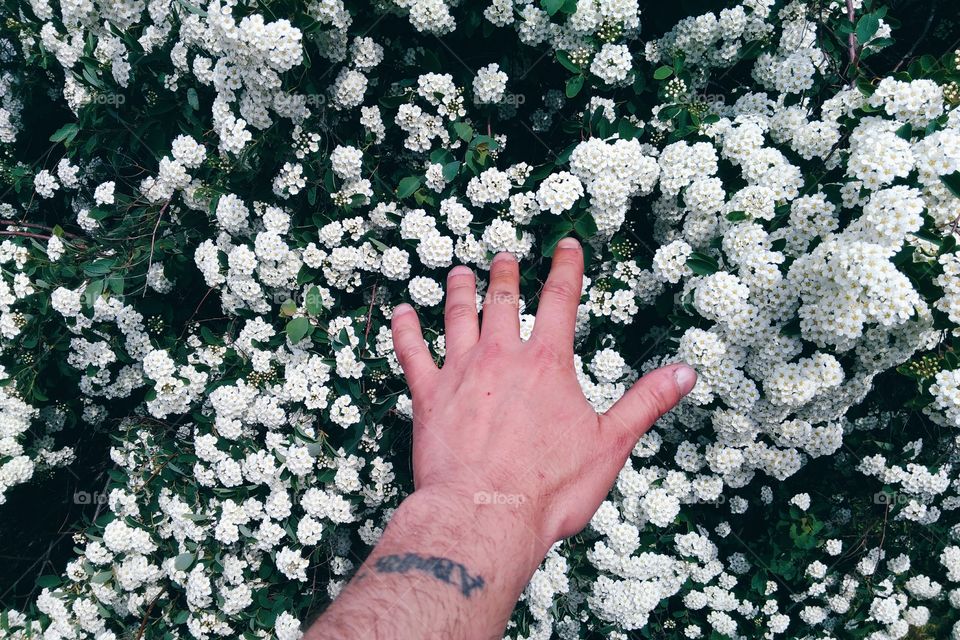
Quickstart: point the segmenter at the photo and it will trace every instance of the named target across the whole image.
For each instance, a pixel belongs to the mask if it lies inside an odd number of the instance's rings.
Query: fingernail
[[[471,275],[473,274],[472,270],[468,267],[464,265],[458,265],[453,267],[448,274],[448,279],[458,275]]]
[[[571,237],[565,237],[559,241],[557,247],[567,249],[572,249],[579,248],[580,244],[575,238]]]
[[[414,311],[413,307],[407,303],[401,303],[394,309],[393,314],[394,317],[404,314],[409,313]]]
[[[496,254],[492,261],[494,263],[505,260],[514,261],[516,260],[515,256],[510,252],[505,251]]]
[[[694,369],[687,365],[681,364],[674,369],[674,376],[679,389],[682,395],[687,395],[695,386],[697,379],[697,375]]]

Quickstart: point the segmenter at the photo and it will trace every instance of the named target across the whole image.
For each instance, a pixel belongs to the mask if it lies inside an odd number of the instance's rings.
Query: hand
[[[399,305],[392,318],[394,346],[413,394],[413,446],[415,490],[397,509],[372,553],[339,597],[311,629],[306,640],[441,638],[459,640],[500,639],[518,597],[554,541],[582,530],[603,500],[639,437],[695,385],[696,373],[684,364],[667,367],[646,375],[606,413],[598,416],[583,396],[574,371],[574,330],[582,283],[583,257],[578,242],[565,238],[557,247],[549,277],[543,289],[532,338],[524,344],[519,337],[519,272],[512,254],[497,254],[492,264],[481,329],[478,322],[474,274],[466,267],[456,267],[449,274],[446,307],[446,362],[438,370],[423,339],[416,313],[409,305]]]
[[[643,376],[606,414],[598,415],[584,397],[574,371],[574,327],[582,289],[583,253],[576,240],[566,237],[556,248],[550,273],[543,288],[532,336],[525,344],[519,336],[519,270],[512,253],[499,253],[492,262],[481,330],[476,309],[475,275],[465,266],[457,266],[449,273],[445,311],[446,361],[438,370],[424,341],[416,313],[410,305],[400,305],[394,312],[392,323],[395,350],[411,389],[413,405],[413,456],[415,493],[449,496],[450,501],[496,502],[515,506],[513,515],[546,546],[582,530],[604,499],[638,439],[695,385],[696,373],[683,364],[663,368]]]

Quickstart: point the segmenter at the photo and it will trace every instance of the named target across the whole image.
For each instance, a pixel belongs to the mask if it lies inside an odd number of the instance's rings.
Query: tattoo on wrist
[[[459,587],[463,596],[469,598],[475,590],[481,589],[486,585],[483,577],[479,575],[471,575],[465,565],[449,559],[433,556],[423,556],[416,553],[384,555],[374,562],[374,569],[380,573],[394,573],[405,574],[412,570],[418,571],[430,575],[443,582]]]

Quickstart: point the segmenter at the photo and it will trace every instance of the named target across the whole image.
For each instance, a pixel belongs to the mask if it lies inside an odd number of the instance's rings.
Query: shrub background
[[[448,264],[467,261],[480,271],[498,248],[522,255],[524,303],[533,310],[555,241],[570,233],[586,243],[589,269],[576,347],[586,395],[601,410],[644,370],[676,357],[707,357],[700,333],[742,330],[739,285],[716,274],[748,278],[722,241],[731,228],[756,223],[768,234],[781,276],[828,239],[823,219],[792,217],[798,197],[824,194],[837,231],[863,226],[872,192],[896,186],[918,191],[924,210],[891,232],[897,247],[881,263],[906,278],[887,306],[923,304],[887,327],[869,320],[857,353],[830,339],[820,345],[786,299],[775,332],[801,344],[782,348],[786,362],[827,354],[850,383],[872,353],[877,365],[841,398],[825,387],[770,423],[799,419],[843,437],[814,458],[765,427],[754,437],[797,454],[804,464],[780,477],[725,461],[747,445],[720,416],[741,412],[727,363],[703,379],[718,392],[686,403],[645,438],[594,525],[555,549],[532,582],[507,631],[511,637],[905,637],[956,636],[960,555],[957,538],[955,328],[952,263],[960,204],[957,27],[947,5],[935,2],[855,3],[852,24],[845,3],[684,2],[641,9],[638,32],[622,20],[601,21],[572,40],[557,31],[539,40],[525,24],[567,24],[578,2],[506,3],[514,24],[494,26],[486,3],[351,3],[349,26],[337,2],[233,4],[232,15],[274,25],[249,36],[192,30],[225,6],[174,2],[58,5],[4,1],[0,10],[0,199],[3,415],[0,432],[2,571],[0,630],[12,637],[46,633],[47,637],[296,637],[296,622],[318,613],[362,560],[400,498],[409,490],[409,402],[386,333],[391,307],[413,297],[437,359],[442,358],[442,314],[424,277],[441,281]],[[946,130],[941,173],[925,174],[917,162],[883,184],[851,189],[853,158],[880,158],[881,170],[899,171],[882,134],[875,153],[851,149],[851,136],[871,118],[896,120],[889,132],[920,158],[921,141]],[[614,185],[548,186],[587,141],[639,140],[619,179],[634,182],[625,200]],[[787,165],[758,180],[721,148],[726,125],[743,125],[766,109],[762,146],[778,150]],[[872,100],[884,78],[937,86],[940,112],[926,120],[908,110],[934,101],[897,94]],[[761,27],[726,45],[714,23],[688,19],[739,7]],[[776,198],[769,218],[736,198],[743,189],[788,181],[795,167],[797,192]],[[403,105],[416,105],[440,135],[414,151],[397,119]],[[718,446],[703,475],[723,479],[719,495],[682,486],[697,474],[678,461]],[[229,89],[195,67],[198,58],[226,61],[240,80]],[[458,233],[440,202],[453,197],[473,214],[468,233]],[[243,250],[251,249],[260,291],[241,301]],[[595,60],[621,44],[629,54],[625,78]],[[529,217],[501,197],[503,175],[510,167],[509,194],[531,194]],[[768,121],[792,108],[800,114],[776,140]],[[415,223],[423,209],[457,253]],[[383,140],[359,110],[376,104],[383,116]],[[780,38],[802,21],[810,30],[792,50]],[[247,410],[229,417],[238,389],[253,389]],[[323,387],[313,395],[283,388],[294,377]],[[714,212],[709,187],[697,179],[718,179],[722,202]],[[630,2],[599,2],[596,7],[635,15]],[[700,176],[708,148],[718,157],[716,170]],[[410,272],[382,257],[405,250]],[[836,124],[799,140],[807,122]],[[663,177],[687,161],[676,190]],[[667,247],[680,239],[690,250],[671,260]],[[268,459],[277,467],[275,478],[255,478]],[[764,403],[770,390],[760,378],[753,387]],[[235,485],[217,481],[248,465]],[[508,76],[502,92],[490,63]]]

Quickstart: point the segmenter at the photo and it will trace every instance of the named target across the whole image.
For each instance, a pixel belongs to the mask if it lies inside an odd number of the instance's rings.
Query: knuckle
[[[662,416],[674,406],[674,395],[666,390],[663,385],[657,385],[648,390],[646,395],[650,414],[655,420]]]
[[[455,322],[470,319],[476,316],[476,307],[474,304],[460,303],[453,303],[448,306],[445,312],[447,320]]]
[[[503,343],[497,340],[490,340],[482,342],[479,352],[481,363],[497,360],[504,354],[505,350]]]
[[[565,281],[549,280],[544,286],[543,296],[554,298],[562,302],[569,302],[579,299],[579,290],[576,290],[571,283]]]
[[[487,304],[493,304],[516,305],[518,301],[517,295],[506,289],[501,287],[491,288],[487,296]]]
[[[553,345],[547,343],[537,342],[534,346],[533,355],[535,362],[542,368],[549,368],[558,365],[562,359],[561,355]]]
[[[491,277],[491,282],[501,283],[510,279],[512,276],[516,268],[516,264],[509,261],[500,261],[492,264],[490,271]]]
[[[462,273],[449,276],[447,290],[452,293],[467,292],[475,287],[473,274]]]
[[[401,363],[410,363],[426,348],[422,346],[413,344],[402,346],[397,352],[397,356]]]
[[[604,458],[611,462],[619,459],[618,452],[626,450],[632,450],[636,445],[638,439],[637,435],[627,429],[624,425],[616,434],[613,439],[613,450],[604,452]]]
[[[638,434],[634,428],[614,413],[604,414],[602,421],[603,430],[607,432],[606,437],[600,437],[596,440],[601,443],[606,442],[611,444],[599,447],[598,455],[605,463],[619,458],[622,451],[632,450],[638,439]]]
[[[569,268],[578,268],[581,259],[580,256],[580,248],[563,248],[556,252],[553,261],[553,265],[564,269]]]
[[[395,321],[392,330],[392,335],[394,343],[398,346],[407,342],[412,342],[415,336],[415,331],[412,326]]]

